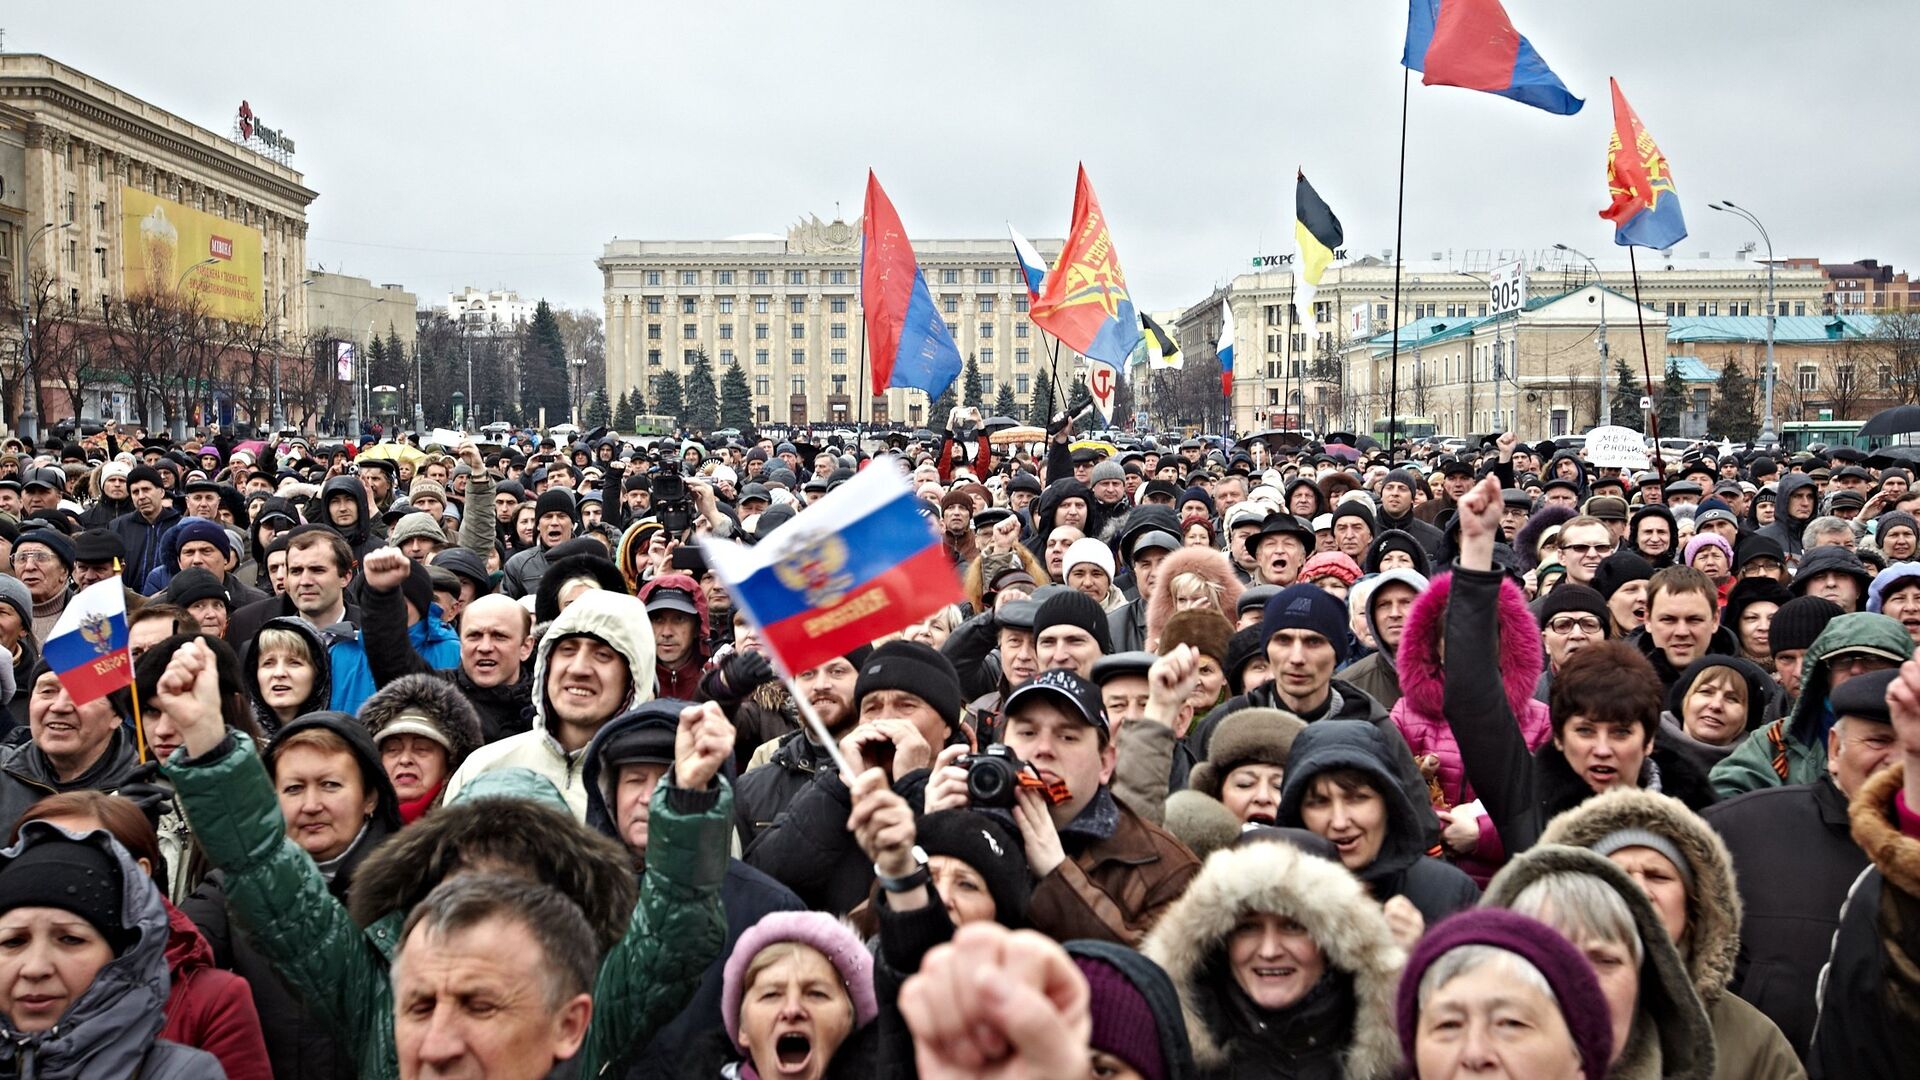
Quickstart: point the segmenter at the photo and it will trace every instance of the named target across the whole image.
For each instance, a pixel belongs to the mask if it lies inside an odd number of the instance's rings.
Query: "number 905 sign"
[[[1522,262],[1516,261],[1493,268],[1489,276],[1489,301],[1491,314],[1502,315],[1522,310],[1526,302],[1526,279]]]

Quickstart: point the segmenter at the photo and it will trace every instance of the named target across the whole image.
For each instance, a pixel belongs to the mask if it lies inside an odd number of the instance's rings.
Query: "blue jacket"
[[[332,683],[332,707],[340,711],[357,713],[361,705],[378,690],[362,637],[356,629],[351,637],[334,643],[329,649]],[[459,638],[443,621],[439,604],[432,604],[427,615],[408,629],[408,636],[413,648],[432,669],[458,668],[460,662]]]

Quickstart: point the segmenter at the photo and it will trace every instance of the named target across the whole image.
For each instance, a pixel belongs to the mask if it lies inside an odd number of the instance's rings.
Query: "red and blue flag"
[[[126,620],[125,594],[120,576],[114,575],[76,593],[58,619],[43,650],[43,656],[76,705],[88,703],[131,684],[133,671]]]
[[[788,674],[798,673],[921,620],[965,595],[941,539],[897,468],[883,460],[863,470],[749,549],[729,541],[700,538],[707,560],[759,634],[760,640]]]
[[[1449,85],[1496,94],[1554,114],[1571,115],[1579,111],[1585,102],[1572,94],[1529,41],[1516,30],[1498,0],[1410,0],[1407,32],[1402,61],[1404,67],[1423,73],[1423,85]]]
[[[1608,183],[1612,202],[1599,216],[1616,224],[1616,245],[1666,249],[1687,236],[1681,205],[1667,159],[1629,104],[1615,80],[1610,78],[1614,121],[1608,152]]]
[[[1031,321],[1083,356],[1122,368],[1143,334],[1104,215],[1083,166],[1078,174],[1072,221],[1068,238],[1052,272],[1046,275],[1043,292],[1030,304]]]
[[[893,387],[917,388],[936,398],[961,374],[963,362],[944,319],[936,309],[901,220],[870,169],[864,204],[861,288],[875,390]]]

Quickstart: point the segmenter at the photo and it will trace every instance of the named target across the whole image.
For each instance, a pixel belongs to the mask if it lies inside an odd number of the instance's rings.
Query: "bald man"
[[[376,577],[382,584],[395,576],[385,562],[406,558],[392,547],[369,555],[368,587],[363,590],[362,633],[375,684],[381,687],[404,675],[426,673],[449,679],[472,703],[480,715],[483,737],[488,743],[525,730],[523,711],[531,700],[532,613],[515,600],[495,593],[477,598],[463,608],[459,619],[460,661],[458,668],[435,669],[413,648],[409,640],[407,606],[399,588],[376,588]]]

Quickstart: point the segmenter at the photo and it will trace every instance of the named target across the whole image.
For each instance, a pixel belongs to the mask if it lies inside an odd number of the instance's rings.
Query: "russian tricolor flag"
[[[1572,94],[1529,41],[1516,30],[1498,0],[1410,0],[1408,24],[1402,62],[1407,69],[1423,72],[1423,85],[1450,85],[1492,93],[1556,114],[1569,115],[1579,112],[1584,102]]]
[[[1032,243],[1020,233],[1009,223],[1008,227],[1018,267],[1022,275],[1030,302],[1037,300],[1043,291],[1046,269],[1044,260]]]
[[[758,632],[759,638],[790,676],[919,621],[965,594],[940,537],[897,468],[883,461],[863,470],[751,548],[702,536],[699,541],[709,563]]]
[[[133,675],[123,587],[120,577],[115,575],[86,588],[73,597],[55,625],[42,653],[76,705],[88,703],[131,684]]]
[[[1231,396],[1233,379],[1233,359],[1235,340],[1235,326],[1230,304],[1223,299],[1222,304],[1223,326],[1217,342],[1217,354],[1221,371],[1223,396]]]

